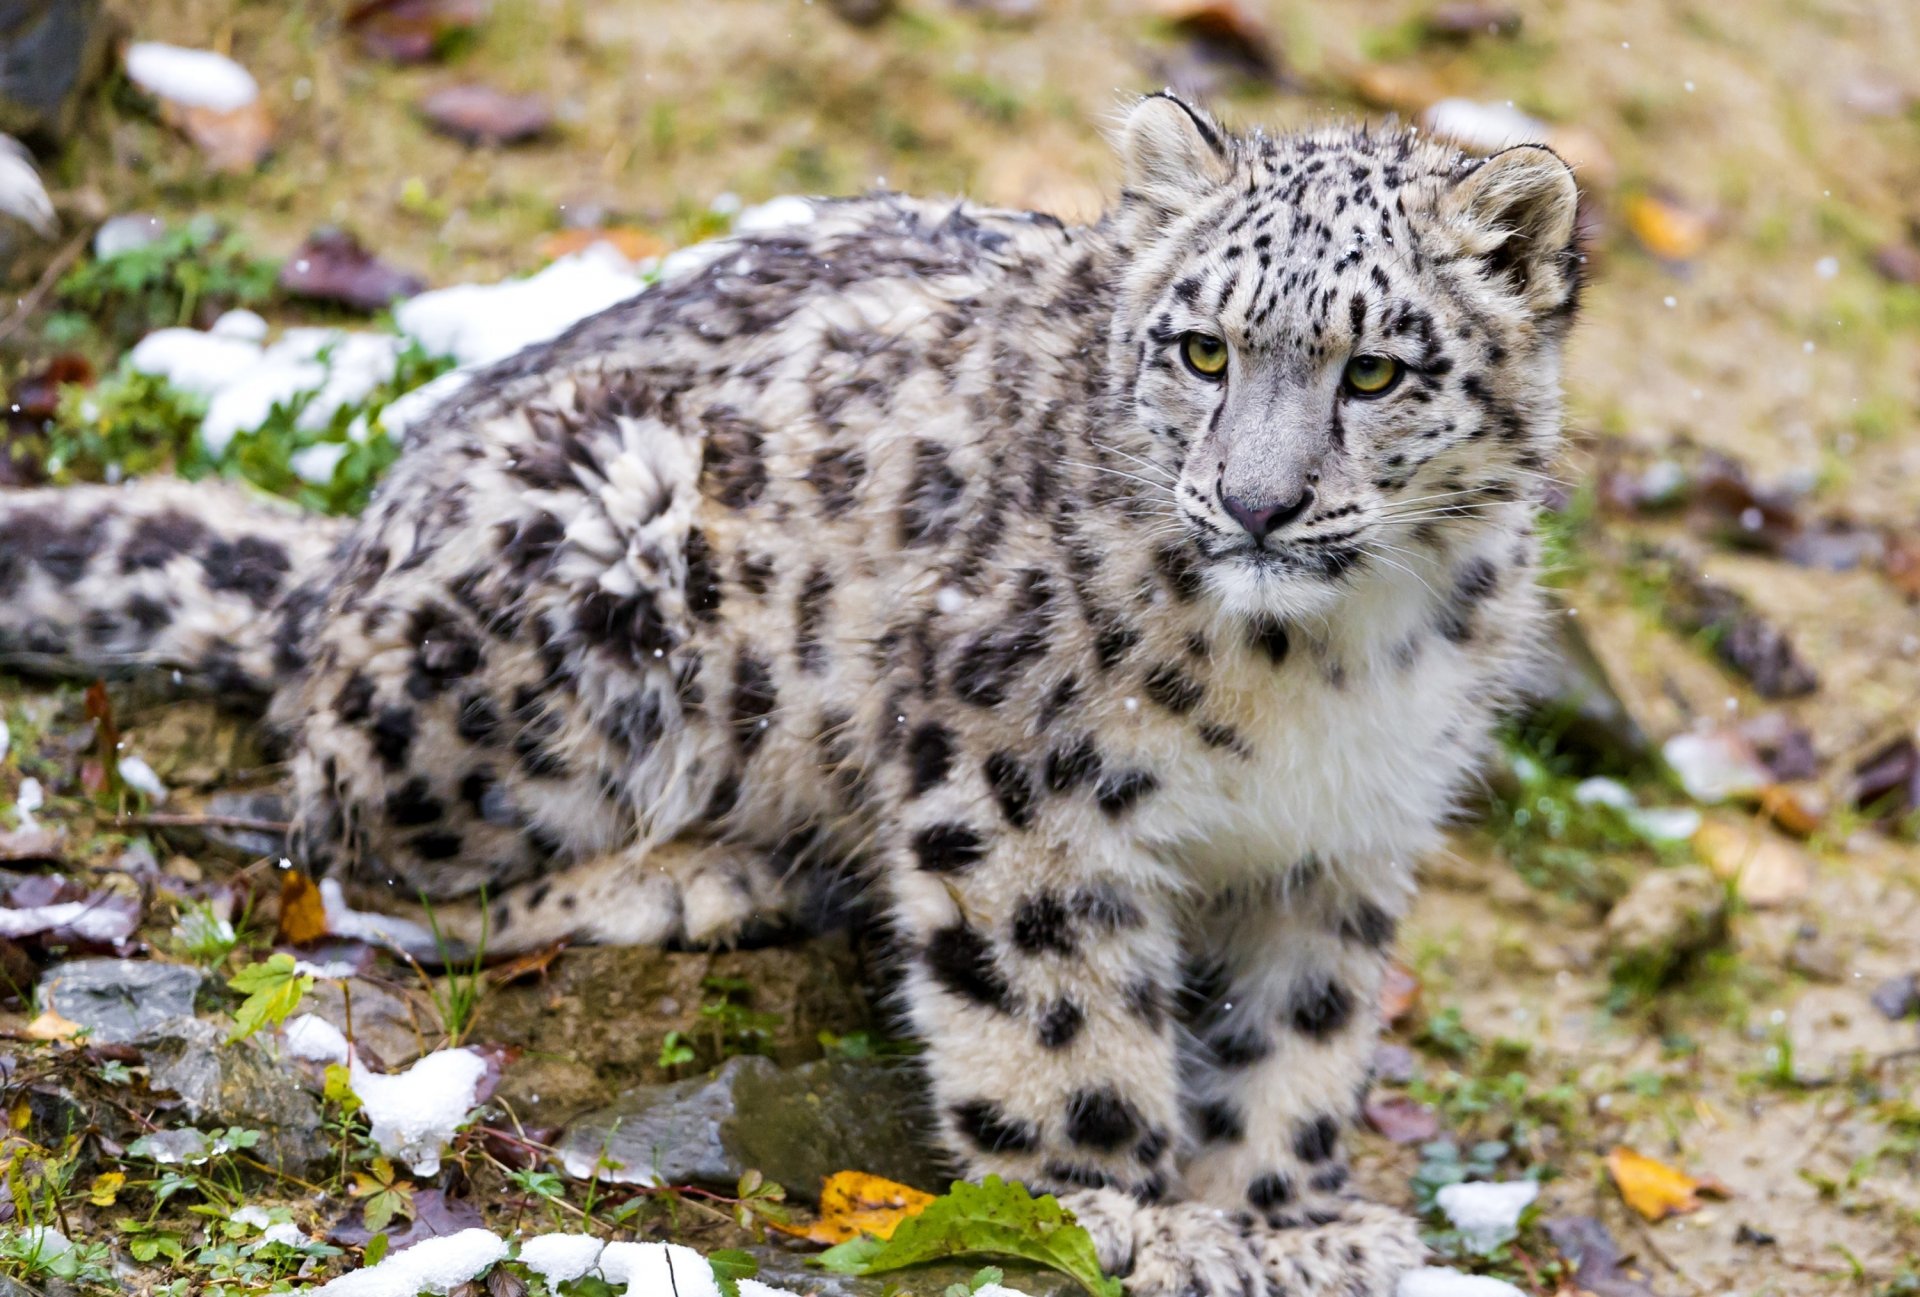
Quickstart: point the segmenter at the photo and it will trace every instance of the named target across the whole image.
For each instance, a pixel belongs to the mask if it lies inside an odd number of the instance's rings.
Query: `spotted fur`
[[[711,245],[656,288],[488,371],[419,428],[366,514],[339,534],[177,484],[14,495],[0,505],[0,651],[95,665],[141,660],[274,685],[271,718],[290,741],[301,863],[477,926],[470,902],[487,889],[492,942],[721,940],[783,912],[817,870],[849,862],[885,912],[947,1147],[965,1168],[1067,1193],[1135,1293],[1386,1294],[1420,1251],[1410,1222],[1352,1198],[1338,1142],[1364,1084],[1380,970],[1419,855],[1435,845],[1535,631],[1533,487],[1557,446],[1560,348],[1577,292],[1571,178],[1537,147],[1471,160],[1406,131],[1234,135],[1168,95],[1133,110],[1121,136],[1127,188],[1099,226],[889,195],[815,205],[811,223]],[[1356,400],[1340,376],[1356,354],[1390,356],[1402,379],[1381,399]],[[1181,362],[1182,339],[1198,330],[1226,344],[1226,368],[1205,378]]]

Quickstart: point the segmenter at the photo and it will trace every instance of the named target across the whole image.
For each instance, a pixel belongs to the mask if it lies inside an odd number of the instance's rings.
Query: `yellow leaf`
[[[11,1108],[9,1115],[10,1128],[16,1131],[25,1130],[32,1121],[32,1108],[27,1095],[23,1094]]]
[[[1623,1146],[1617,1146],[1607,1155],[1606,1165],[1625,1202],[1648,1221],[1657,1221],[1669,1215],[1689,1213],[1700,1208],[1699,1195],[1728,1196],[1728,1191],[1715,1180],[1695,1178]]]
[[[32,1039],[44,1041],[60,1041],[69,1040],[80,1034],[83,1029],[81,1025],[66,1019],[50,1008],[43,1012],[29,1023],[25,1029],[25,1035]]]
[[[769,1222],[777,1230],[827,1246],[846,1242],[865,1234],[884,1240],[889,1238],[902,1221],[916,1215],[934,1201],[934,1196],[880,1177],[852,1171],[842,1171],[829,1176],[822,1185],[820,1218],[811,1224],[791,1225]]]
[[[108,1207],[114,1204],[118,1192],[127,1180],[125,1174],[117,1171],[104,1173],[96,1176],[92,1182],[88,1201],[94,1205],[102,1207]]]
[[[1651,254],[1667,261],[1686,261],[1699,253],[1706,243],[1710,232],[1709,222],[1700,214],[1671,201],[1643,192],[1628,199],[1625,209],[1627,223],[1636,237]]]
[[[282,875],[278,931],[279,939],[297,946],[309,945],[326,935],[328,929],[324,904],[319,890],[312,880],[297,870],[287,870]]]

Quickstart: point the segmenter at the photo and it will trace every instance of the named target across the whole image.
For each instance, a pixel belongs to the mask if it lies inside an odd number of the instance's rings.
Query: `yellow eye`
[[[1225,372],[1228,362],[1228,348],[1221,339],[1201,333],[1187,333],[1184,338],[1182,353],[1186,364],[1198,375],[1208,378],[1218,378]]]
[[[1350,391],[1361,396],[1376,397],[1384,394],[1396,385],[1402,374],[1401,364],[1390,357],[1378,355],[1362,355],[1349,360],[1344,373],[1344,381]]]

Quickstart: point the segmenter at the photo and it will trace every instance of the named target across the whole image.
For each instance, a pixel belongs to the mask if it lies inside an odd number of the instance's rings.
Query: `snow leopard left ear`
[[[1128,193],[1162,208],[1176,210],[1228,180],[1231,173],[1230,144],[1224,131],[1204,112],[1164,90],[1143,99],[1128,113],[1120,134],[1119,151],[1125,170],[1125,182]]]
[[[1570,166],[1551,150],[1540,145],[1520,145],[1498,152],[1457,181],[1442,200],[1442,213],[1460,225],[1470,252],[1482,258],[1489,276],[1523,299],[1536,314],[1547,314],[1569,304],[1578,282],[1578,251],[1575,238],[1578,189]]]

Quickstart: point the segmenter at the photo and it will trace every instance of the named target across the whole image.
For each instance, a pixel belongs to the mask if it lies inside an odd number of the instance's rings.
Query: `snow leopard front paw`
[[[1065,1195],[1063,1201],[1092,1236],[1103,1270],[1123,1278],[1129,1297],[1261,1297],[1266,1287],[1259,1260],[1249,1240],[1250,1217],[1195,1202],[1141,1206],[1127,1195],[1107,1189]]]

